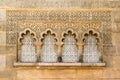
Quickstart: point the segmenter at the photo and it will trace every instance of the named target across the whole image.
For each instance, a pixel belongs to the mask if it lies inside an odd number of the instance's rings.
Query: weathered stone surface
[[[6,46],[1,45],[0,48],[0,54],[6,54]]]
[[[6,67],[9,68],[13,68],[13,64],[15,60],[15,57],[13,57],[17,55],[15,54],[13,55],[7,55],[6,58],[7,58],[6,61]],[[9,52],[8,54],[10,54]]]
[[[0,78],[0,80],[14,80],[11,78]]]
[[[6,0],[1,0],[0,6],[4,8],[9,8],[7,7],[14,8],[19,8],[17,7],[22,8],[120,8],[120,1],[118,0],[88,0],[90,1],[86,0],[10,0],[12,1]]]
[[[6,56],[2,55],[0,55],[0,68],[5,68],[6,66]]]
[[[68,79],[63,78],[59,79],[49,79],[51,78],[45,79],[46,78],[39,79],[35,78],[34,80],[81,80],[79,79],[70,79],[72,78]],[[19,79],[17,80],[21,80],[23,79]],[[25,80],[29,80],[31,79],[27,79]]]
[[[111,61],[114,68],[119,69],[120,65],[120,56],[118,55],[115,56],[114,55]]]
[[[118,32],[116,33],[120,32],[120,11],[119,10],[115,10],[111,12],[113,13],[111,15],[112,21],[112,31],[114,32]]]
[[[5,46],[6,44],[6,32],[4,31],[0,31],[0,45],[1,45]]]
[[[85,68],[77,70],[77,78],[94,78],[92,79],[97,78],[101,78],[103,75],[102,76],[103,72],[102,68],[100,69],[92,69],[88,68]]]
[[[6,19],[6,10],[4,9],[0,9],[0,21],[5,21]]]
[[[115,79],[115,78],[119,79],[120,73],[119,75],[120,69],[112,68],[114,69],[110,68],[107,68],[103,70],[103,74],[102,78],[106,78],[106,79],[110,78]],[[114,76],[112,75],[115,74]]]
[[[11,73],[12,75],[11,71],[7,70],[9,71],[0,71],[0,78],[12,78]]]
[[[120,34],[120,33],[112,33],[112,42],[116,49],[116,54],[120,54],[120,44],[119,46],[120,40],[120,36],[119,38]]]
[[[6,29],[6,21],[0,21],[0,31],[5,31]]]
[[[0,53],[0,80],[120,80],[120,0],[0,0]],[[28,27],[32,30],[38,34],[39,41],[37,45],[38,50],[37,52],[41,51],[40,50],[41,44],[41,38],[42,34],[44,34],[45,29],[51,29],[56,26],[56,29],[53,29],[54,32],[58,30],[58,46],[61,47],[61,41],[63,37],[63,35],[62,35],[67,29],[66,27],[72,28],[76,28],[77,29],[73,29],[73,32],[77,33],[78,31],[85,32],[84,30],[88,30],[89,26],[85,25],[80,25],[87,21],[87,22],[92,21],[94,21],[98,25],[96,22],[97,21],[102,24],[103,27],[98,26],[90,27],[91,28],[93,28],[102,33],[104,33],[104,36],[100,35],[100,36],[104,42],[105,46],[105,53],[104,51],[102,52],[103,48],[103,44],[100,44],[102,47],[101,49],[103,60],[106,64],[105,68],[100,66],[96,67],[95,66],[89,67],[65,67],[59,68],[55,66],[53,67],[46,67],[46,68],[38,66],[39,67],[31,67],[29,66],[25,67],[18,66],[20,67],[14,67],[14,61],[17,61],[19,55],[16,53],[18,53],[20,48],[17,44],[18,40],[15,38],[19,35],[13,33],[24,31],[23,30],[27,27]],[[77,36],[76,34],[79,43],[76,44],[81,45],[77,47],[83,46],[81,38],[82,34],[78,34]],[[16,44],[14,45],[6,46],[6,45],[7,40],[10,44]],[[49,21],[53,21],[54,25],[50,23],[49,22]],[[77,27],[79,26],[83,26],[83,28]],[[44,22],[48,21],[49,24],[48,24]],[[76,21],[75,25],[72,23]],[[37,26],[41,26],[37,28],[34,27]],[[55,21],[59,21],[56,24]],[[65,21],[69,22],[71,23],[66,23]],[[82,47],[81,49],[81,55],[82,53]],[[6,36],[6,32],[7,34],[9,36]],[[22,8],[23,9],[18,9],[18,8]],[[30,9],[25,9],[25,8],[29,8]],[[77,21],[81,21],[81,23],[79,22]],[[98,30],[102,29],[102,31]],[[40,20],[40,23],[36,23],[39,22]],[[39,33],[44,32],[41,34]],[[38,8],[40,9],[35,9]],[[68,11],[71,10],[73,11]],[[35,26],[30,26],[33,25]],[[60,28],[57,27],[59,26]]]
[[[47,70],[18,70],[17,73],[17,78],[20,79],[25,80],[29,79],[27,80],[32,79],[36,79],[34,78],[39,79],[44,78],[48,79],[46,78],[54,79],[59,78],[57,79],[61,78],[59,79],[63,78],[68,79],[72,78],[76,78],[76,70],[59,70],[59,73],[58,70],[49,70],[45,69]],[[32,73],[32,74],[31,75],[31,73]],[[31,77],[30,78],[30,76],[31,76]]]

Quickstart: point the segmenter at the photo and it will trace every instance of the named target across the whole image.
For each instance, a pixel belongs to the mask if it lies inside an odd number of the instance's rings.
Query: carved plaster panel
[[[50,29],[56,33],[57,34],[56,36],[58,39],[59,37],[58,42],[61,42],[64,32],[69,30],[70,29],[71,29],[77,34],[78,42],[81,42],[82,35],[86,30],[91,29],[92,29],[100,33],[101,35],[101,39],[103,39],[103,43],[101,43],[105,45],[108,44],[112,44],[111,41],[111,11],[109,10],[80,10],[78,9],[74,10],[70,10],[50,9],[51,10],[45,9],[47,10],[41,9],[42,10],[38,9],[17,9],[13,10],[7,10],[7,26],[6,31],[7,29],[7,46],[17,46],[17,40],[19,32],[24,30],[24,29],[28,27],[35,32],[36,32],[37,35],[36,36],[38,39],[38,43],[42,42],[40,40],[43,31],[49,30]],[[61,33],[63,34],[60,34]]]

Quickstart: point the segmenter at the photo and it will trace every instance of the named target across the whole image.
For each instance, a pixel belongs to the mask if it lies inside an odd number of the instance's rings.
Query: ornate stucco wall
[[[1,6],[0,13],[0,80],[52,80],[120,80],[120,27],[120,1],[118,0],[0,0],[0,8]],[[57,38],[61,40],[62,36],[58,33],[64,34],[63,33],[67,31],[67,24],[71,30],[72,28],[74,33],[78,34],[77,38],[79,42],[78,44],[79,46],[79,51],[81,51],[81,43],[82,33],[86,31],[88,29],[84,26],[88,25],[87,24],[91,25],[92,24],[97,24],[98,26],[99,27],[94,26],[94,29],[102,34],[103,34],[102,41],[102,45],[104,45],[102,49],[103,54],[103,59],[106,63],[106,67],[38,67],[40,66],[34,67],[15,67],[14,64],[16,62],[17,58],[19,59],[17,56],[19,48],[17,33],[22,32],[25,28],[26,27],[31,27],[31,28],[36,34],[40,34],[41,35],[36,37],[42,38],[41,37],[42,33],[45,33],[49,25],[49,27],[53,32],[57,34]],[[30,25],[38,26],[42,26],[43,28],[41,29],[35,28]],[[38,41],[38,51],[40,48],[39,44],[40,45],[41,45],[40,41]],[[57,27],[55,26],[59,26],[59,30],[58,28],[54,28],[52,29],[52,27]],[[60,46],[60,42],[56,45]],[[103,27],[102,28],[101,30],[99,26]],[[92,15],[92,20],[91,17],[91,13]],[[59,31],[62,29],[62,32]],[[40,18],[37,17],[40,16]],[[57,16],[60,15],[62,16]],[[84,27],[79,27],[82,26]],[[88,27],[91,28],[93,27]]]

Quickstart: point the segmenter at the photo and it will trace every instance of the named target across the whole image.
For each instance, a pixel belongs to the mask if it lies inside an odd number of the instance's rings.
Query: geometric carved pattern
[[[7,46],[17,46],[17,42],[18,36],[19,33],[27,28],[29,28],[35,32],[37,33],[35,34],[40,34],[40,35],[36,35],[36,36],[38,40],[37,44],[41,44],[41,33],[44,31],[48,29],[50,29],[55,32],[56,35],[57,33],[56,37],[58,40],[59,43],[62,39],[62,35],[58,33],[64,33],[62,32],[71,29],[74,31],[78,38],[78,43],[81,42],[82,38],[82,34],[89,29],[92,29],[100,33],[100,37],[102,41],[102,44],[106,45],[111,44],[112,44],[111,41],[111,11],[109,10],[63,10],[50,10],[32,9],[33,10],[28,9],[24,9],[24,10],[19,9],[17,10],[7,10],[7,29],[6,27],[7,33]],[[106,37],[107,35],[107,39]],[[106,50],[105,52],[107,52]]]
[[[21,52],[20,55],[20,61],[23,62],[36,62],[37,60],[37,58],[35,46],[34,44],[35,40],[34,35],[31,33],[30,32],[28,29],[25,34],[23,32],[21,36],[23,37],[21,38],[20,39],[20,40],[22,44],[20,52]]]
[[[69,31],[67,32],[69,33],[64,35],[65,37],[63,41],[62,52],[62,61],[65,62],[78,62],[79,60],[78,48],[77,48],[76,44],[75,35],[71,33],[73,32]]]
[[[43,45],[41,49],[41,55],[40,53],[41,57],[41,62],[57,62],[58,60],[57,46],[54,44],[56,44],[56,40],[54,38],[54,34],[50,34],[52,33],[49,31],[47,31],[47,34],[44,34]]]
[[[78,38],[78,39],[80,43],[82,39],[80,38],[84,37],[81,35],[85,33],[84,32],[90,29],[92,29],[100,33],[101,33],[101,27],[102,29],[101,24],[100,22],[93,21],[95,22],[88,22],[90,21],[75,23],[77,22],[71,23],[67,22],[65,23],[55,22],[57,23],[51,22],[38,22],[40,21],[36,22],[30,22],[28,21],[24,22],[20,21],[19,23],[18,21],[18,31],[19,29],[18,33],[20,33],[20,32],[25,30],[26,28],[30,28],[31,30],[35,32],[37,39],[37,44],[42,44],[41,39],[42,38],[43,38],[42,34],[47,30],[50,30],[56,34],[56,36],[55,36],[59,43],[61,43],[61,41],[63,37],[60,33],[64,34],[66,32],[69,30],[71,30],[75,33],[77,38]]]
[[[84,35],[87,37],[84,39],[85,45],[84,43],[83,54],[83,62],[91,63],[95,62],[99,62],[99,53],[97,45],[97,40],[95,36],[95,33],[94,35],[92,31],[89,31],[89,34]]]

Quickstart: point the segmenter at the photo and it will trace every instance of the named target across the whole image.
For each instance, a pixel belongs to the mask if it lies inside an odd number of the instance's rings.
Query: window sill
[[[15,62],[14,65],[16,67],[104,67],[107,65],[104,63],[27,63]]]

